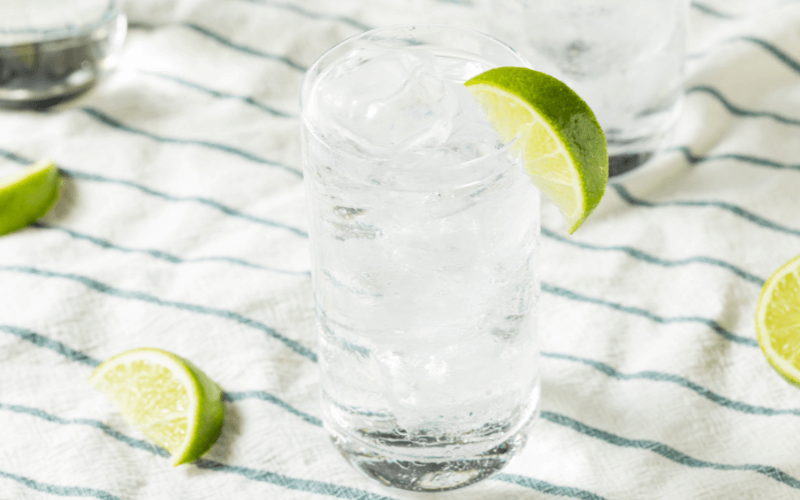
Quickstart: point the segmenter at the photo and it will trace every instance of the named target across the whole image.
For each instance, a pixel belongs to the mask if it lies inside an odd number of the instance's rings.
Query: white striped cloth
[[[0,175],[40,158],[53,158],[64,173],[64,191],[58,206],[36,225],[0,238],[0,499],[353,499],[364,500],[421,498],[407,493],[385,489],[351,469],[332,447],[320,423],[306,216],[301,172],[297,95],[304,70],[331,45],[368,28],[408,22],[446,22],[485,30],[486,6],[465,0],[379,0],[129,0],[126,8],[131,24],[118,71],[94,92],[50,112],[0,112]],[[544,204],[542,253],[543,411],[524,452],[503,473],[474,487],[435,496],[444,500],[513,499],[800,499],[800,392],[771,370],[755,342],[753,313],[763,280],[800,250],[800,2],[700,0],[690,8],[691,37],[685,103],[673,146],[646,169],[610,187],[599,209],[574,236],[566,236],[560,214]],[[164,451],[144,441],[86,381],[94,366],[111,355],[143,345],[164,348],[193,360],[226,390],[226,421],[219,441],[202,461],[171,468]]]

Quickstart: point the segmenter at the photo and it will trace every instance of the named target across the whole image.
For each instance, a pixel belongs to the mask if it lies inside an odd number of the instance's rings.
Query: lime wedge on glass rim
[[[175,466],[196,460],[210,449],[220,435],[224,417],[224,407],[221,389],[203,371],[187,360],[167,351],[151,348],[140,348],[121,353],[100,364],[90,376],[89,383],[112,401],[127,422],[141,431],[146,437],[167,450],[171,456],[171,464]]]
[[[45,215],[58,200],[61,181],[58,169],[52,161],[41,161],[29,166],[17,173],[8,177],[0,179],[0,235],[7,234],[27,226]]]
[[[465,83],[504,143],[517,139],[514,146],[523,156],[526,168],[534,183],[565,215],[570,233],[574,232],[598,205],[604,193],[608,178],[608,157],[605,136],[591,109],[570,87],[554,77],[531,69],[519,67],[498,67],[480,74]]]
[[[765,282],[756,307],[756,319],[755,323],[758,342],[766,358],[775,370],[791,383],[800,386],[800,254],[780,268]]]

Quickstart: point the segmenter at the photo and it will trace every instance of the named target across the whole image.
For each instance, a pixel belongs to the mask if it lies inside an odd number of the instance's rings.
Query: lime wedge
[[[56,202],[58,198],[61,181],[58,169],[54,163],[49,161],[40,161],[9,177],[0,180],[0,235],[7,234],[27,226],[45,215]]]
[[[604,193],[608,178],[608,158],[605,136],[591,109],[574,91],[561,81],[547,74],[521,67],[499,67],[480,74],[465,83],[504,142],[508,143],[516,138],[515,148],[521,149],[527,170],[535,184],[565,215],[570,233],[574,232],[598,205]]]
[[[756,327],[758,342],[767,360],[785,379],[800,387],[800,254],[780,268],[768,279],[764,285],[756,307]]]
[[[98,366],[89,378],[89,383],[112,401],[127,422],[141,431],[145,436],[171,453],[171,464],[175,466],[195,460],[209,450],[220,434],[224,417],[224,408],[221,389],[205,374],[189,361],[166,351],[150,348],[141,348],[124,352],[109,359]]]

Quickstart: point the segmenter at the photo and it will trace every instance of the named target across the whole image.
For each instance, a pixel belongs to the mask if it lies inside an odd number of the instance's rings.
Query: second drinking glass
[[[682,88],[689,0],[492,0],[492,34],[514,46],[531,64],[533,69],[547,73],[565,82],[585,100],[596,114],[608,140],[609,176],[621,175],[639,166],[668,145],[671,131],[679,115],[683,98]]]

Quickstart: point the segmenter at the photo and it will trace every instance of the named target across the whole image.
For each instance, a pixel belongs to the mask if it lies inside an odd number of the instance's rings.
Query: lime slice
[[[756,328],[759,345],[770,364],[786,379],[796,385],[800,386],[800,256],[797,256],[774,273],[764,285],[756,307]]]
[[[205,374],[189,361],[169,352],[152,348],[141,348],[124,352],[109,359],[98,366],[89,378],[89,383],[111,400],[128,423],[137,428],[148,438],[169,451],[173,466],[193,461],[209,450],[220,434],[224,416],[224,408],[221,389]]]
[[[591,109],[574,91],[561,81],[547,74],[521,67],[499,67],[480,74],[465,83],[504,142],[508,143],[517,138],[514,147],[522,150],[526,168],[536,186],[565,214],[570,234],[574,232],[598,205],[604,193],[608,178],[608,158],[605,136]]]
[[[45,215],[58,199],[61,181],[58,169],[54,163],[49,161],[40,161],[9,177],[0,180],[0,235],[7,234],[27,226]]]

